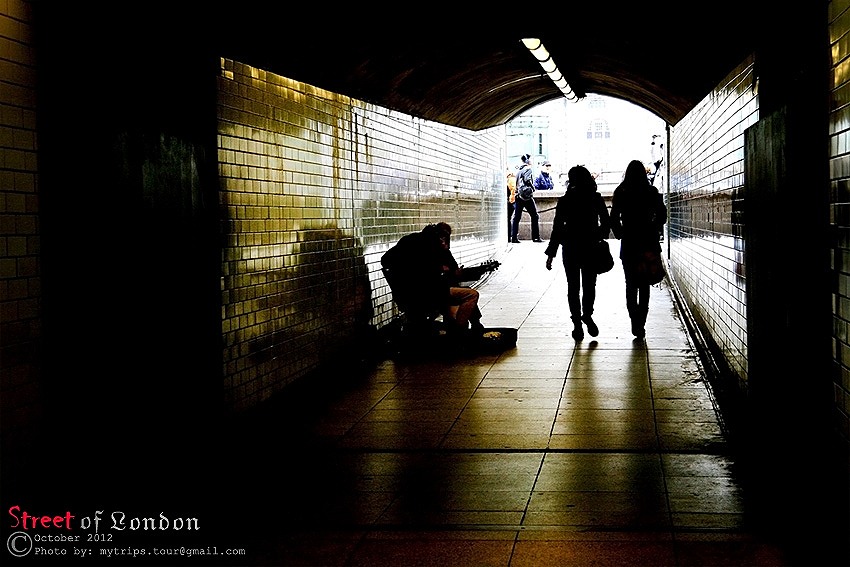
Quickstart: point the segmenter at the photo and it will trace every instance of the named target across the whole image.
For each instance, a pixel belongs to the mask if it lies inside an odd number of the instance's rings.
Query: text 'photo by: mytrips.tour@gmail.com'
[[[237,542],[226,542],[224,537],[213,525],[215,521],[190,514],[171,514],[164,512],[137,514],[119,510],[95,510],[80,512],[69,510],[30,510],[17,504],[8,508],[4,527],[6,546],[5,554],[19,565],[35,564],[52,565],[99,563],[117,565],[179,565],[185,560],[187,565],[231,565],[244,563],[248,558],[248,550]],[[205,533],[206,523],[211,528]]]

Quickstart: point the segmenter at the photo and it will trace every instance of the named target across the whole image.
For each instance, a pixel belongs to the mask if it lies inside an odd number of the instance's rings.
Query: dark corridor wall
[[[218,204],[216,168],[215,95],[215,59],[197,49],[190,34],[165,34],[155,46],[118,25],[105,35],[70,32],[64,27],[87,16],[82,12],[65,21],[63,11],[35,11],[39,83],[38,100],[45,346],[44,373],[50,420],[80,434],[94,430],[106,441],[151,440],[161,431],[177,444],[196,433],[218,412],[221,384],[209,376],[220,376]],[[149,46],[147,50],[125,51],[120,65],[102,65],[104,46],[118,47],[134,42]],[[71,44],[77,64],[69,64],[67,56]],[[97,416],[93,424],[79,418],[83,415]]]

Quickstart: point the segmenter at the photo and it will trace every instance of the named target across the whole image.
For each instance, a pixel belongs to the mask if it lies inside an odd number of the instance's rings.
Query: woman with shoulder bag
[[[645,335],[645,325],[649,308],[650,286],[663,278],[663,267],[660,263],[661,246],[659,241],[662,228],[667,220],[667,209],[657,188],[649,183],[646,167],[638,160],[633,160],[628,165],[622,182],[613,192],[611,215],[611,226],[614,236],[621,241],[620,254],[625,277],[626,291],[626,304],[630,319],[632,332],[635,337],[642,339]],[[648,271],[646,263],[649,258],[656,262],[655,269]],[[650,280],[650,271],[657,275]]]
[[[563,247],[562,256],[568,287],[568,305],[573,326],[572,337],[579,341],[584,337],[583,322],[587,327],[588,333],[595,337],[600,332],[592,317],[596,294],[597,271],[595,257],[596,246],[607,237],[610,229],[610,220],[608,210],[591,173],[584,166],[575,166],[568,171],[567,191],[557,202],[551,238],[546,250],[546,268],[550,271],[559,246]]]

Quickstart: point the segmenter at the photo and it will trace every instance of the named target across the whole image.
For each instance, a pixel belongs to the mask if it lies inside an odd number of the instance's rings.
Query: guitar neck
[[[471,267],[464,267],[462,273],[462,280],[467,281],[476,280],[482,277],[486,273],[494,271],[500,264],[498,261],[493,260]]]

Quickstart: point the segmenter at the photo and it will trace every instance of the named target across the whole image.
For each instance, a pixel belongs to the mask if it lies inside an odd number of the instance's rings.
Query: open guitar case
[[[436,320],[427,328],[417,325],[414,331],[406,328],[403,319],[400,326],[392,341],[392,348],[393,354],[405,357],[426,358],[439,358],[443,356],[474,356],[480,354],[497,354],[515,348],[518,332],[517,328],[497,327],[485,327],[481,333],[468,332],[463,335],[451,335],[446,332],[441,321]]]
[[[515,347],[516,345],[518,330],[515,328],[499,327],[485,328],[481,334],[473,334],[468,338],[470,350],[490,353],[498,353]],[[486,273],[494,271],[500,266],[500,262],[493,259],[478,266],[472,267],[463,267],[464,276],[472,280],[478,280]]]
[[[515,348],[518,334],[518,330],[514,328],[499,327],[489,328],[485,328],[482,334],[473,339],[472,348],[488,353],[499,353],[510,349]]]

